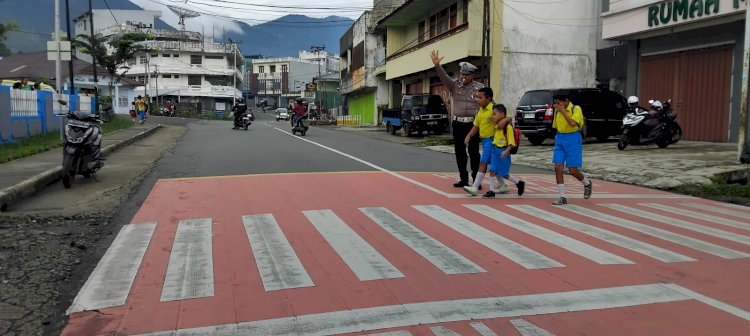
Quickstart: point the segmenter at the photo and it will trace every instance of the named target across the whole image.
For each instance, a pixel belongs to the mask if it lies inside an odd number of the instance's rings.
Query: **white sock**
[[[507,179],[513,183],[516,184],[520,183],[518,182],[520,181],[516,178],[512,176],[508,176]]]
[[[481,183],[486,173],[478,172],[475,179],[473,184],[472,187],[477,188],[482,185],[481,184]]]
[[[584,186],[588,186],[591,182],[590,181],[587,177],[584,176],[584,180],[583,178],[582,182]]]
[[[495,176],[491,176],[489,179],[489,184],[490,190],[495,190],[497,187],[497,183],[498,183],[496,178],[493,177]]]
[[[498,181],[499,185],[500,188],[505,187],[506,187],[506,184],[504,180],[500,175],[496,175],[496,180]]]
[[[557,184],[560,196],[561,197],[566,197],[565,194],[565,185],[563,184]]]

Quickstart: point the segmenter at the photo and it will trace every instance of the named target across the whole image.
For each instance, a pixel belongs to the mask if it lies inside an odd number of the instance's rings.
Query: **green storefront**
[[[377,113],[375,99],[376,101],[376,92],[369,92],[371,93],[366,93],[350,98],[348,106],[348,115],[353,116],[361,116],[363,124],[375,124],[379,121],[374,120]]]

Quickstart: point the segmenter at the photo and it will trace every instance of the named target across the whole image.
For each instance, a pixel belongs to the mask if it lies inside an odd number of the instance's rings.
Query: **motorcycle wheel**
[[[670,144],[669,140],[660,140],[656,142],[656,143],[659,148],[667,148],[669,145]]]
[[[671,136],[670,143],[673,144],[677,143],[681,139],[682,135],[682,130],[680,125],[676,124],[674,124],[674,125],[671,129]]]
[[[624,150],[628,145],[630,140],[630,136],[626,133],[627,134],[622,134],[618,142],[617,148],[620,150]]]
[[[64,188],[67,189],[71,188],[74,178],[76,174],[76,169],[78,160],[71,156],[66,154],[63,159],[62,180]]]
[[[301,136],[305,136],[306,132],[305,130],[301,131],[300,134]]]

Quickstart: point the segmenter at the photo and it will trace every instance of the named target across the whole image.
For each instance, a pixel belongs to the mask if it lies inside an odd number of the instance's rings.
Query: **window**
[[[200,75],[188,75],[188,85],[202,85],[202,79]]]
[[[284,64],[283,66],[282,64],[282,72],[284,72],[284,73],[288,72],[288,65]]]
[[[174,75],[174,78],[179,78],[179,75]]]
[[[190,65],[198,65],[202,64],[202,61],[203,59],[201,55],[190,55],[191,59]]]
[[[446,8],[439,12],[437,16],[437,34],[439,35],[449,30],[449,20],[448,22],[449,17],[448,14],[449,10]]]
[[[128,107],[128,98],[126,97],[119,97],[118,102],[118,106],[121,107]]]
[[[602,13],[605,13],[609,11],[610,1],[611,0],[602,0]]]
[[[220,60],[224,59],[224,57],[220,55],[207,55],[206,54],[205,59],[213,59]]]
[[[224,76],[205,76],[205,80],[211,84],[211,85],[218,86],[227,86],[228,84],[228,78]]]
[[[162,54],[162,57],[170,57],[170,54]]]
[[[158,58],[158,54],[151,54],[151,56],[150,54],[151,58]]]
[[[145,82],[145,78],[147,77],[143,76],[138,76],[137,79],[138,82],[142,84],[146,83]]]
[[[468,21],[468,15],[469,9],[468,0],[463,0],[462,9],[463,19],[462,23],[467,23]]]
[[[270,73],[275,73],[276,71],[276,66],[274,65],[270,65],[272,66],[269,66]]]
[[[172,56],[175,58],[179,58],[179,54],[173,54]]]
[[[458,6],[455,2],[454,4],[450,6],[449,12],[450,16],[449,23],[451,29],[456,27],[457,25],[457,18]]]
[[[145,55],[139,57],[140,61],[139,59],[140,64],[145,64],[147,63],[147,59]]]
[[[258,73],[264,73],[265,69],[265,67],[263,66],[259,66],[258,69]]]
[[[420,43],[424,42],[425,38],[425,28],[426,26],[425,21],[423,21],[419,23],[418,32],[418,42]]]
[[[132,66],[136,64],[136,60],[134,59],[128,59],[127,62],[128,66]]]
[[[437,34],[437,15],[432,15],[429,20],[430,24],[430,30],[429,37],[432,38],[436,36]]]
[[[162,75],[162,78],[172,78],[172,75]]]

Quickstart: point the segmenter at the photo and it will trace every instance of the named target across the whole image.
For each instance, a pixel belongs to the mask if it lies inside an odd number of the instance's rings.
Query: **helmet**
[[[649,102],[652,109],[659,111],[663,109],[663,106],[661,102],[657,100],[650,100]]]
[[[627,99],[627,103],[633,105],[631,104],[635,104],[639,103],[639,98],[636,96],[631,96]]]
[[[243,103],[244,102],[243,98],[237,98],[237,103]]]
[[[303,99],[301,98],[299,98],[295,101],[299,104],[303,104]]]

